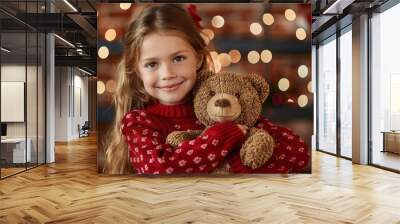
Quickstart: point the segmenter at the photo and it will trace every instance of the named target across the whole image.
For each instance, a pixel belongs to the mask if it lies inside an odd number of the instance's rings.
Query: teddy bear
[[[211,71],[207,71],[199,73],[197,82],[193,90],[194,98],[194,110],[197,118],[205,127],[210,126],[216,122],[221,122],[232,121],[249,127],[246,140],[240,150],[240,157],[244,165],[253,169],[257,169],[268,161],[273,154],[274,146],[274,139],[269,133],[262,129],[254,127],[261,113],[262,105],[269,95],[269,85],[262,77],[256,74],[241,75],[231,72],[223,72],[215,73]],[[188,131],[175,131],[170,133],[167,137],[166,142],[175,147],[179,145],[182,141],[193,139],[201,134],[203,130],[190,130]]]

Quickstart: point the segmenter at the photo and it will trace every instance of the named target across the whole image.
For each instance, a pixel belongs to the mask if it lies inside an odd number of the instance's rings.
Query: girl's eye
[[[181,55],[177,56],[172,60],[175,62],[180,62],[185,60],[187,58],[185,56]]]
[[[145,68],[149,68],[150,69],[154,68],[157,64],[154,62],[149,62],[151,63],[147,63],[145,64]]]
[[[210,96],[214,96],[215,94],[215,92],[214,91],[210,91],[209,94]]]
[[[237,92],[236,94],[235,92],[235,96],[238,98],[240,98],[240,93]]]

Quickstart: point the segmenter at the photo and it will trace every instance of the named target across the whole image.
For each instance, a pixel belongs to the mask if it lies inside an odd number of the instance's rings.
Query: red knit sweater
[[[260,173],[291,172],[298,172],[308,165],[309,156],[307,148],[302,140],[288,129],[279,127],[274,125],[266,119],[260,119],[257,126],[265,129],[272,135],[276,143],[274,154],[270,160],[263,166],[256,170],[252,170],[246,167],[242,164],[240,159],[239,150],[245,139],[242,131],[232,122],[218,123],[208,128],[204,134],[192,140],[183,142],[175,149],[164,142],[168,134],[176,130],[201,130],[205,128],[196,118],[193,109],[193,105],[189,103],[178,105],[164,105],[156,103],[142,110],[134,110],[127,113],[122,120],[121,130],[129,146],[130,163],[138,174],[204,173],[213,171],[217,167],[222,164],[225,159],[228,159],[231,172],[239,173],[262,172]]]

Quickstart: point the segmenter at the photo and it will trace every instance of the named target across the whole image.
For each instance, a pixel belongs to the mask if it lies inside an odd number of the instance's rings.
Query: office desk
[[[385,131],[380,133],[383,133],[383,152],[391,152],[395,153],[400,154],[400,132],[398,131],[394,132],[390,131]]]
[[[5,139],[1,139],[1,159],[5,160],[6,163],[20,163],[31,162],[31,145],[32,143],[30,138],[27,138],[26,142],[28,143],[26,149],[26,154],[25,151],[25,138],[7,138]]]

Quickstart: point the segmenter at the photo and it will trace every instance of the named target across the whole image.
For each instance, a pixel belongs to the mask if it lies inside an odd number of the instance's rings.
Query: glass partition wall
[[[336,69],[336,36],[332,36],[318,46],[317,54],[318,74],[318,90],[317,94],[318,106],[317,110],[318,116],[318,130],[317,137],[318,149],[329,153],[336,154],[337,143],[336,132],[337,134],[336,115],[336,76],[337,78]]]
[[[38,12],[39,8],[39,1],[29,2],[21,0],[18,4],[18,9],[24,12],[15,15],[7,13],[8,12],[0,9],[0,42],[1,50],[0,63],[1,99],[0,97],[1,125],[0,166],[0,179],[4,178],[37,166],[41,164],[45,163],[45,68],[45,35],[39,31],[20,21],[19,22],[17,17],[25,14]]]
[[[331,36],[317,45],[317,52],[316,56],[317,68],[317,113],[317,150],[349,159],[352,157],[352,49],[352,32],[351,25],[350,25]]]
[[[400,29],[397,24],[400,19],[400,3],[390,8],[372,15],[371,22],[371,78],[370,89],[371,87],[370,104],[370,137],[371,141],[370,158],[370,163],[377,166],[400,172],[400,102],[399,98],[400,94],[400,64],[398,61],[398,55],[400,51],[400,46],[398,42],[400,38]]]
[[[340,37],[340,47],[339,52],[340,58],[339,62],[340,66],[340,89],[339,93],[340,99],[340,105],[339,109],[340,113],[340,152],[341,156],[348,158],[352,158],[352,38],[351,25],[343,30]]]

